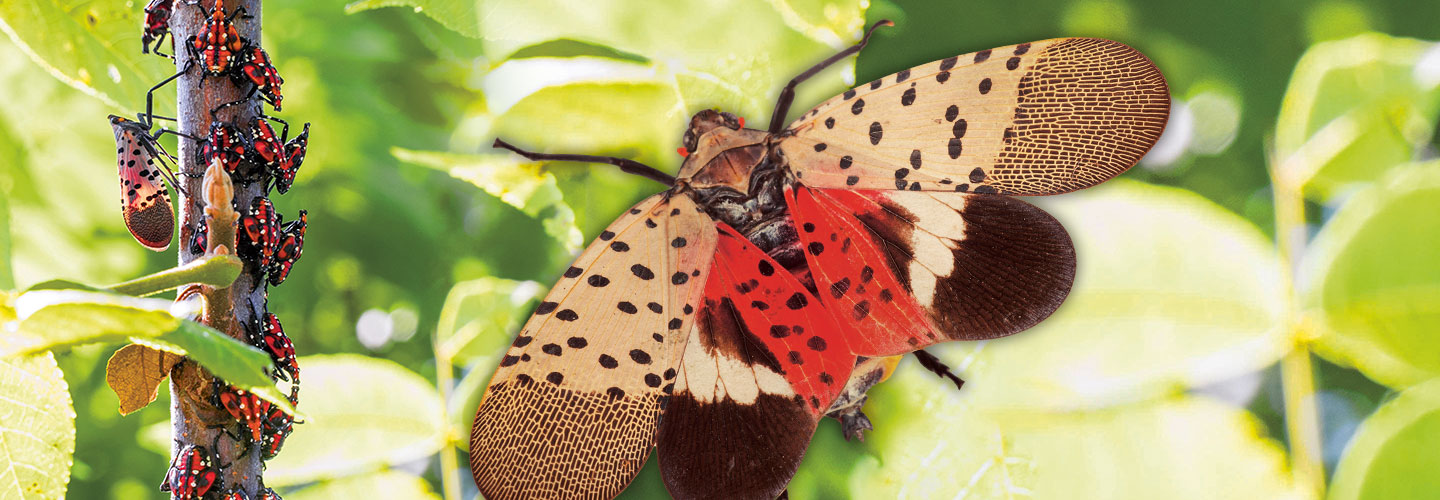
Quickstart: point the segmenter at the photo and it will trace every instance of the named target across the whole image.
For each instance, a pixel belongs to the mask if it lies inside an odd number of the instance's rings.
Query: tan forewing
[[[126,227],[137,241],[151,250],[160,251],[167,249],[173,236],[175,219],[168,190],[162,180],[161,165],[157,165],[157,156],[150,139],[135,123],[127,120],[112,124],[117,144],[118,175],[121,182],[121,208]]]
[[[610,498],[622,491],[642,466],[654,444],[659,418],[671,387],[683,343],[707,277],[716,239],[713,223],[687,197],[659,194],[642,201],[612,224],[580,256],[549,293],[506,352],[480,406],[472,429],[471,468],[485,498]]]
[[[791,136],[779,145],[793,169],[808,186],[824,188],[889,189],[1038,195],[1062,193],[1084,188],[1114,177],[1135,164],[1159,138],[1168,118],[1170,99],[1166,82],[1154,64],[1141,53],[1116,41],[1067,37],[998,48],[929,63],[885,77],[828,100],[790,125]]]

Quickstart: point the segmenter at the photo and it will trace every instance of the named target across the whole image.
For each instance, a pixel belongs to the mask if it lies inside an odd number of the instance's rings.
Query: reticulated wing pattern
[[[1118,175],[1136,163],[1158,139],[1168,119],[1170,100],[1166,81],[1152,62],[1139,52],[1119,42],[1088,38],[1066,38],[1021,44],[958,56],[908,69],[850,90],[821,104],[790,125],[791,136],[779,145],[793,169],[808,185],[821,188],[885,189],[1040,195],[1061,193],[1088,187]]]
[[[156,164],[155,152],[142,133],[132,129],[135,122],[126,121],[113,124],[117,147],[118,172],[121,183],[121,208],[126,227],[135,239],[147,248],[158,251],[167,249],[173,236],[175,220],[168,189],[163,182],[160,166]]]
[[[1037,324],[1060,306],[1072,286],[1075,270],[1075,250],[1066,230],[1050,214],[1018,199],[1000,195],[832,189],[813,189],[798,185],[787,199],[800,230],[802,244],[826,242],[823,253],[805,252],[817,288],[827,299],[826,291],[847,290],[838,300],[843,321],[845,305],[865,302],[868,315],[853,324],[857,337],[850,342],[858,355],[871,356],[906,353],[938,341],[990,339],[1016,333]],[[827,218],[838,221],[850,239],[850,259],[836,258],[827,233],[804,231],[805,223],[819,224]],[[923,312],[909,324],[895,321],[906,329],[887,328],[871,319],[906,315],[917,306]],[[881,296],[893,281],[904,287],[888,297]],[[916,335],[923,321],[934,332]],[[856,284],[870,285],[867,293],[857,294]]]
[[[542,302],[503,357],[477,412],[471,436],[471,469],[484,497],[494,499],[529,498],[611,498],[618,494],[638,472],[653,447],[659,420],[673,382],[685,338],[702,294],[717,237],[713,222],[686,197],[661,193],[642,201],[612,224],[576,260]]]
[[[691,326],[673,396],[661,426],[659,448],[661,471],[671,495],[680,498],[775,498],[782,491],[800,463],[819,420],[843,388],[856,361],[831,312],[789,272],[729,226],[717,222],[720,231],[712,271],[695,323]]]

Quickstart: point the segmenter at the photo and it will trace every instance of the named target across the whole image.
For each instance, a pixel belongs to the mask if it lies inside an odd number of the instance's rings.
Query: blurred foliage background
[[[1056,316],[1032,331],[1002,340],[936,349],[969,383],[958,393],[907,360],[865,407],[877,428],[863,443],[844,441],[833,421],[822,425],[790,490],[793,498],[1435,498],[1440,491],[1440,349],[1434,326],[1440,318],[1440,175],[1435,124],[1440,113],[1440,3],[1387,0],[1160,2],[1113,0],[962,2],[934,0],[729,0],[717,2],[454,0],[267,1],[262,40],[285,79],[286,113],[314,122],[310,154],[281,210],[309,209],[308,249],[285,285],[271,292],[270,308],[284,319],[305,371],[301,410],[309,415],[265,476],[289,498],[473,498],[464,454],[471,415],[499,353],[575,251],[620,212],[659,186],[602,166],[526,163],[487,148],[495,135],[540,150],[626,156],[673,172],[683,125],[693,111],[717,106],[762,123],[781,85],[797,72],[858,39],[863,27],[882,18],[895,19],[857,59],[802,87],[795,113],[854,84],[933,60],[1000,45],[1064,36],[1098,36],[1124,41],[1152,57],[1169,81],[1175,102],[1167,133],[1140,166],[1105,187],[1036,201],[1062,220],[1075,238],[1081,262],[1075,290]],[[119,220],[108,114],[132,115],[143,107],[143,89],[173,71],[168,60],[139,54],[141,2],[0,1],[0,227],[0,288],[21,289],[52,278],[106,284],[174,266],[174,253],[151,253],[134,244]],[[168,412],[162,403],[122,418],[103,372],[114,345],[86,345],[47,358],[4,361],[0,393],[42,397],[63,410],[65,391],[39,384],[61,369],[74,411],[73,466],[52,462],[50,494],[79,498],[154,498],[169,457]],[[624,496],[664,498],[653,462]],[[14,419],[0,419],[4,431],[40,434]]]

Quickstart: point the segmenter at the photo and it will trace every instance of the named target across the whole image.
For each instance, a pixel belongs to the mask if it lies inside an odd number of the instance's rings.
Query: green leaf
[[[481,20],[476,8],[482,0],[359,0],[346,5],[345,10],[348,14],[387,7],[405,6],[413,7],[414,11],[423,13],[447,28],[473,38],[479,38],[481,34]]]
[[[989,405],[1062,409],[1095,408],[1165,396],[1179,388],[1205,385],[1262,369],[1278,360],[1293,343],[1281,323],[1287,309],[1286,288],[1273,246],[1253,225],[1196,194],[1183,190],[1124,181],[1114,181],[1085,192],[1036,200],[1065,225],[1075,244],[1078,262],[1075,285],[1059,311],[1032,330],[990,342],[948,344],[935,348],[972,383],[964,391]]]
[[[541,219],[547,233],[561,243],[568,252],[577,252],[582,242],[582,236],[575,224],[574,212],[565,202],[552,174],[542,171],[538,163],[518,163],[515,157],[500,155],[472,155],[408,150],[396,147],[391,152],[400,160],[444,171],[456,178],[471,183],[528,215]]]
[[[114,343],[130,341],[175,354],[189,357],[229,383],[252,392],[290,412],[295,411],[264,370],[274,368],[268,354],[206,326],[172,316],[170,300],[140,299],[107,293],[72,290],[39,290],[24,293],[15,300],[19,321],[13,332],[0,338],[0,357],[29,354],[47,350],[63,350],[87,343]]]
[[[1061,498],[1270,499],[1290,497],[1284,454],[1279,445],[1263,436],[1259,422],[1247,412],[1201,398],[1183,396],[1141,404],[1084,412],[1007,411],[977,405],[969,383],[958,394],[953,386],[911,362],[905,362],[892,379],[873,390],[866,410],[876,427],[864,442],[876,459],[861,460],[850,474],[850,495],[856,498]]]
[[[382,472],[353,476],[322,482],[302,488],[284,492],[284,498],[292,500],[320,500],[354,498],[369,498],[403,500],[440,500],[424,479],[407,473],[388,470]]]
[[[155,337],[177,330],[183,321],[169,313],[170,301],[154,299],[139,299],[103,293],[73,290],[39,290],[25,293],[16,298],[15,305],[20,320],[16,331],[0,339],[0,356],[29,354],[47,350],[64,350],[81,344],[99,342],[112,343],[125,341],[132,337],[140,338]]]
[[[1433,472],[1440,469],[1440,378],[1407,389],[1394,399],[1386,403],[1362,423],[1349,443],[1336,468],[1334,479],[1328,498],[1332,500],[1386,500],[1431,499],[1440,491],[1440,477]]]
[[[513,333],[518,331],[524,313],[528,312],[532,301],[542,296],[544,290],[533,282],[520,282],[495,278],[482,278],[457,284],[452,288],[441,312],[435,337],[437,353],[455,365],[464,365],[477,356],[492,356],[503,351],[509,344]]]
[[[528,57],[506,61],[485,77],[485,93],[491,111],[497,114],[493,132],[521,145],[542,145],[547,151],[623,155],[666,170],[680,164],[674,148],[692,113],[715,106],[748,118],[751,127],[764,128],[779,90],[794,76],[857,40],[864,26],[864,2],[847,0],[843,2],[740,0],[725,3],[616,0],[577,3],[554,0],[488,0],[482,26],[488,55],[500,62],[525,48],[567,39],[604,47],[635,56],[618,59],[595,57]],[[853,83],[853,61],[843,61],[800,86],[793,117],[824,99],[839,93],[846,82]]]
[[[789,58],[795,54],[781,54],[785,49],[825,45],[835,49],[849,43],[863,27],[863,2],[848,0],[843,2],[742,0],[722,3],[692,1],[659,3],[637,0],[602,0],[587,2],[569,2],[562,0],[486,0],[480,29],[485,34],[486,50],[496,59],[501,59],[526,46],[555,39],[578,40],[606,46],[656,59],[678,59],[714,67],[729,65],[728,58]]]
[[[281,453],[267,465],[266,482],[273,486],[291,485],[373,471],[388,464],[412,461],[432,455],[445,447],[448,430],[444,404],[432,383],[394,362],[350,354],[304,357],[299,360],[304,369],[303,405],[308,418],[304,424],[297,425]]]
[[[1436,259],[1436,248],[1440,248],[1440,221],[1432,215],[1440,212],[1440,162],[1431,162],[1404,167],[1375,185],[1360,192],[1347,201],[1319,233],[1305,255],[1299,274],[1299,292],[1306,310],[1318,318],[1319,335],[1314,344],[1317,353],[1336,363],[1355,367],[1373,379],[1397,389],[1440,375],[1440,351],[1435,348],[1435,325],[1440,323],[1440,259]]]
[[[1433,43],[1378,34],[1367,34],[1337,41],[1315,44],[1300,59],[1285,95],[1277,123],[1275,143],[1281,174],[1304,183],[1306,191],[1328,200],[1350,183],[1375,181],[1394,165],[1410,161],[1434,134],[1436,117],[1440,110],[1440,82],[1426,81],[1416,71],[1416,64]]]
[[[0,186],[0,289],[14,289],[14,274],[12,266],[12,239],[10,197],[9,188]],[[7,179],[8,175],[0,174],[0,181],[10,185],[13,181]]]
[[[51,352],[26,357],[0,358],[0,498],[65,498],[75,447],[75,412],[64,376]]]
[[[126,2],[99,2],[72,0],[11,0],[0,3],[0,28],[34,61],[62,82],[104,101],[112,107],[139,106],[151,85],[174,72],[174,65],[169,59],[141,53],[142,4]]]
[[[491,356],[477,357],[469,367],[465,375],[455,386],[447,403],[447,409],[453,436],[468,436],[472,428],[476,412],[504,351],[497,350]],[[453,439],[453,444],[458,448],[468,452],[469,439]]]
[[[147,296],[179,288],[193,283],[197,283],[219,288],[229,287],[239,275],[244,264],[234,255],[214,255],[207,258],[195,260],[184,265],[111,286],[110,289],[123,294],[135,296]]]

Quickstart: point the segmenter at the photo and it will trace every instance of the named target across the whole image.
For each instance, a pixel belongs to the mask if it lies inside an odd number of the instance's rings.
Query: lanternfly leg
[[[535,153],[520,149],[502,140],[497,138],[491,147],[507,149],[533,161],[570,161],[600,163],[615,165],[625,172],[654,180],[668,186],[673,185],[675,181],[674,177],[647,165],[628,159],[602,156],[571,154],[555,154]]]
[[[846,49],[815,65],[791,80],[782,91],[778,99],[769,124],[768,133],[773,134],[778,134],[784,125],[786,116],[795,96],[795,89],[797,85],[842,59],[857,53],[866,46],[871,35],[881,26],[893,26],[893,22],[886,20],[881,20],[874,24],[866,33],[859,43]]]
[[[962,388],[964,381],[950,371],[949,367],[932,354],[922,349],[918,350],[913,353],[920,364],[928,370],[939,376],[950,379],[955,385],[958,390]]]
[[[144,115],[140,120],[141,124],[148,130],[152,124],[153,119],[156,115],[153,115],[153,93],[160,88],[166,85],[189,71],[194,64],[192,60],[181,70],[175,74],[163,80],[154,86],[147,92],[146,103],[146,109]]]
[[[232,106],[243,104],[256,94],[260,86],[252,84],[251,88],[247,94],[240,99],[222,104],[211,110],[212,117],[213,116],[225,108]]]

